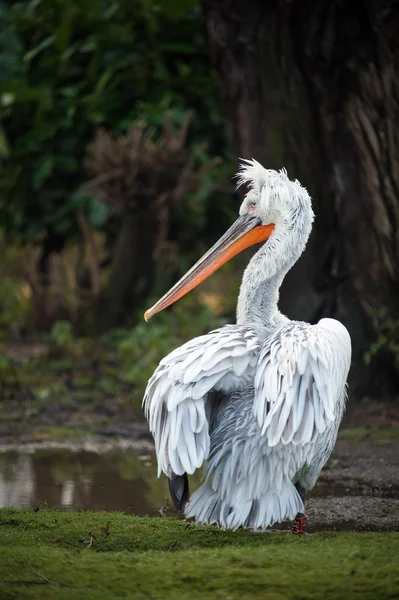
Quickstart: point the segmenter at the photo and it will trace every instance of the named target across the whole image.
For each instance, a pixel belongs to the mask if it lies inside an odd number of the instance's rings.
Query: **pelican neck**
[[[254,324],[263,328],[268,328],[272,327],[281,321],[282,316],[278,309],[279,289],[286,273],[277,273],[271,277],[257,283],[251,282],[250,277],[244,276],[239,296],[237,307],[237,324]]]

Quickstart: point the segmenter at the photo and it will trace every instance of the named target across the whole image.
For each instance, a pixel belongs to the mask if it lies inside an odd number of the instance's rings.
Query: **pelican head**
[[[297,180],[291,182],[285,170],[278,171],[265,169],[256,160],[246,160],[241,162],[241,167],[237,177],[239,186],[247,184],[249,189],[239,210],[239,217],[227,231],[205,255],[151,308],[145,313],[144,318],[147,320],[182,297],[206,279],[230,259],[245,249],[255,244],[264,243],[264,251],[262,255],[263,277],[272,276],[277,269],[282,270],[286,264],[288,269],[299,257],[304,249],[311,230],[311,225],[314,217],[309,196],[306,190]]]
[[[242,161],[240,172],[237,175],[238,187],[245,184],[250,188],[240,208],[240,216],[244,216],[249,213],[259,218],[262,224],[274,223],[278,229],[297,225],[302,216],[309,216],[313,219],[310,196],[307,191],[298,180],[293,181],[289,179],[285,168],[278,171],[264,168],[255,160]]]

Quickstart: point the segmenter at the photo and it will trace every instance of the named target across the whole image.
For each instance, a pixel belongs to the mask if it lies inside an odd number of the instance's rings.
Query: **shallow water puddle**
[[[118,510],[137,515],[158,514],[161,507],[165,506],[169,492],[166,478],[157,479],[155,461],[153,455],[118,451],[101,454],[88,451],[52,450],[38,450],[32,453],[16,452],[5,452],[0,455],[0,507],[38,507],[60,508],[70,510]]]

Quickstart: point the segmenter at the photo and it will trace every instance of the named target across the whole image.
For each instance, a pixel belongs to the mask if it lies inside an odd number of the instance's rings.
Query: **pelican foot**
[[[307,519],[306,515],[302,513],[298,513],[292,524],[291,531],[292,534],[301,535],[306,535]]]

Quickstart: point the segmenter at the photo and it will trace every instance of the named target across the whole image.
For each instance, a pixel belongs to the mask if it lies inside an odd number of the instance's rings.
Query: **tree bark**
[[[351,332],[354,351],[351,375],[352,388],[357,395],[378,395],[397,393],[399,379],[393,352],[380,353],[368,368],[363,357],[380,334],[382,325],[399,321],[399,81],[399,2],[320,0],[202,0],[210,45],[220,78],[222,95],[236,153],[243,158],[253,157],[270,168],[287,167],[289,175],[300,180],[312,194],[316,218],[315,227],[305,254],[287,277],[281,292],[281,307],[290,317],[314,322],[323,316],[339,318]]]
[[[97,305],[93,315],[88,318],[87,328],[97,333],[105,331],[110,328],[120,326],[126,323],[126,317],[134,314],[143,303],[152,287],[155,271],[154,253],[157,245],[157,241],[160,225],[153,211],[142,210],[124,214],[122,218],[121,227],[113,254],[107,281],[101,291]]]

